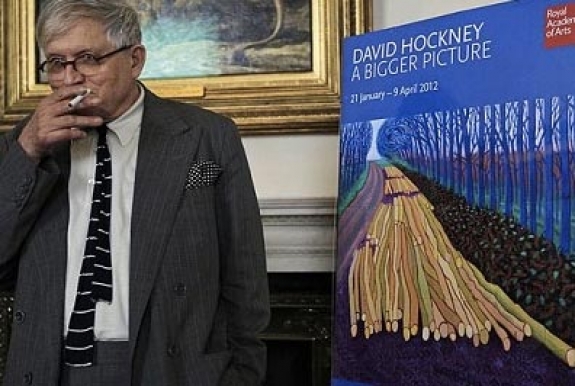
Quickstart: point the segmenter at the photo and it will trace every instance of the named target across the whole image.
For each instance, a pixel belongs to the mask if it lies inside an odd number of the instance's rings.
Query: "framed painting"
[[[236,122],[244,135],[328,132],[337,132],[340,108],[340,44],[343,37],[367,32],[370,28],[371,0],[240,0],[232,2],[221,2],[214,0],[184,0],[168,2],[155,0],[130,0],[141,16],[144,43],[148,51],[148,59],[141,79],[149,89],[161,96],[199,105],[228,116]],[[0,4],[2,31],[0,38],[0,77],[3,81],[0,97],[0,130],[6,130],[33,109],[40,99],[51,91],[36,69],[42,58],[35,41],[35,19],[44,0],[7,0]]]

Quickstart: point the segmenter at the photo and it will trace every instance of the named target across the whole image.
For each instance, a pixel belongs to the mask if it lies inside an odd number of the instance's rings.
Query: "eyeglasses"
[[[45,61],[39,65],[38,70],[43,72],[53,78],[63,77],[67,66],[71,64],[74,70],[86,76],[91,76],[97,74],[100,68],[101,62],[104,59],[131,48],[134,45],[127,45],[100,56],[95,56],[90,53],[85,53],[71,60],[67,61],[60,58],[52,58]]]

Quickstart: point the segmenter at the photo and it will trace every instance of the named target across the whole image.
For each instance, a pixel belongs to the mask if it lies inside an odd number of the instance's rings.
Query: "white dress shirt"
[[[113,290],[112,303],[100,302],[96,304],[94,339],[112,341],[129,340],[129,287],[131,222],[136,164],[143,109],[144,90],[140,87],[140,96],[134,105],[119,118],[107,124],[108,128],[107,140],[112,160],[112,204],[110,232]],[[70,215],[68,225],[68,249],[66,278],[64,332],[67,333],[71,313],[73,309],[77,290],[77,285],[82,263],[89,220],[95,170],[97,135],[96,130],[91,130],[86,138],[73,141],[70,148],[71,166],[68,190]]]

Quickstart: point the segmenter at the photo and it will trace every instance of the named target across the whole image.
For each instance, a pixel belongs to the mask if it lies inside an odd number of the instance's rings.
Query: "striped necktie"
[[[111,203],[112,181],[112,169],[110,153],[106,141],[107,126],[98,127],[98,139],[96,155],[96,166],[91,209],[85,249],[81,270],[78,282],[77,293],[69,324],[64,353],[66,365],[74,367],[85,367],[93,365],[94,349],[94,326],[95,308],[98,301],[112,302],[112,280],[110,240]]]

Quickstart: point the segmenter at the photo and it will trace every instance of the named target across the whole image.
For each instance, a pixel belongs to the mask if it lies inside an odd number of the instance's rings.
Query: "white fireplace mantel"
[[[266,247],[268,272],[333,272],[335,261],[335,244],[336,236],[335,227],[336,217],[335,200],[331,198],[307,199],[260,199],[260,204]]]

